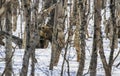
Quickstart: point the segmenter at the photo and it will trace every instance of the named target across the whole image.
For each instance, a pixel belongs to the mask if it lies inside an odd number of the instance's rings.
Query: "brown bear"
[[[42,26],[38,29],[41,30],[39,32],[40,36],[47,40],[50,40],[48,41],[52,42],[52,28],[46,25]]]
[[[48,27],[50,26],[44,25],[40,27],[39,26],[39,31],[40,39],[39,43],[37,47],[40,48],[47,48],[50,41],[51,43],[52,41],[52,28]]]

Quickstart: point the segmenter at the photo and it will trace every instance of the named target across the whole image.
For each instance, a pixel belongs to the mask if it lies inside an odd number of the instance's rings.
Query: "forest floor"
[[[62,64],[63,61],[64,49],[62,51],[58,65],[54,67],[54,72],[53,70],[52,75],[51,75],[51,71],[49,71],[49,66],[51,54],[51,47],[49,46],[48,48],[44,49],[36,49],[36,56],[35,54],[37,61],[37,62],[35,66],[35,76],[56,76],[60,76]],[[23,49],[15,49],[15,53],[14,54],[12,64],[13,62],[13,70],[14,76],[19,76],[20,71],[22,66],[22,62],[24,51]],[[74,48],[70,48],[68,51],[68,55],[70,68],[70,76],[76,76],[77,71],[78,67],[78,62],[76,62],[76,52]],[[92,44],[92,38],[88,38],[86,41],[86,58],[84,72],[85,76],[89,76],[88,70],[91,56]],[[3,49],[4,47],[1,46],[0,49],[0,73],[2,73],[5,67],[5,61],[4,63],[5,53]],[[120,54],[115,61],[114,66],[113,64],[112,76],[119,76],[120,74],[120,66],[118,67],[115,66],[120,62]],[[98,57],[97,72],[97,76],[105,76],[104,74],[104,70],[102,64],[99,54],[98,52]],[[110,49],[109,46],[109,40],[105,39],[104,40],[104,50],[106,57],[107,61],[109,58]],[[68,76],[67,73],[67,65],[65,62],[64,71],[64,75],[62,76]],[[117,54],[119,49],[116,49],[115,51],[115,55]],[[29,74],[31,70],[31,65],[29,65]],[[27,75],[30,76],[30,74]],[[120,42],[119,45],[120,47]]]

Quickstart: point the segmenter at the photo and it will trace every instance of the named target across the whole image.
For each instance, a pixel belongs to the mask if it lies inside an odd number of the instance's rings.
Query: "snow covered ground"
[[[49,66],[51,54],[51,47],[49,46],[48,48],[44,49],[36,49],[36,56],[37,62],[35,66],[35,76],[55,76],[60,76],[60,75],[63,59],[64,50],[62,51],[58,65],[59,66],[54,67],[54,71],[52,73],[52,75],[51,75],[51,71],[49,71]],[[12,63],[13,63],[13,72],[14,76],[19,76],[20,71],[22,66],[22,62],[24,51],[23,49],[15,49],[15,51]],[[76,75],[78,68],[78,62],[76,62],[76,52],[74,48],[70,48],[68,51],[69,58],[70,70],[70,75],[72,76],[76,76]],[[87,40],[86,38],[86,58],[84,72],[85,76],[89,76],[88,70],[91,56],[92,46],[92,38],[88,38]],[[5,67],[5,61],[4,63],[5,54],[4,47],[0,46],[0,74],[4,72],[3,71]],[[115,61],[114,66],[113,64],[112,76],[120,76],[120,66],[118,67],[115,66],[120,62],[120,54],[117,59]],[[105,76],[104,70],[102,64],[99,54],[98,52],[98,59],[97,72],[97,76]],[[104,40],[104,50],[107,60],[109,59],[110,48],[109,47],[109,40],[105,39]],[[20,24],[21,26],[20,20],[21,20],[19,15],[18,20],[17,32],[13,33],[14,35],[19,36],[20,30],[21,32],[20,27],[21,29]],[[88,27],[89,33],[92,37],[93,31],[93,27],[90,27],[93,25],[91,25],[89,26]],[[64,69],[64,76],[67,76],[67,66],[65,66]],[[31,69],[31,65],[29,65],[29,72],[27,73],[30,73]],[[117,54],[119,49],[116,49],[115,54],[115,55]],[[89,21],[92,23],[90,24],[93,24],[93,21]],[[24,22],[21,24],[24,25]],[[120,44],[119,42],[119,46],[120,48]],[[24,26],[21,27],[24,28]],[[24,31],[24,29],[21,30]],[[30,76],[30,74],[27,75]],[[108,15],[110,14],[106,14]],[[106,16],[108,17],[110,16]]]
[[[36,75],[34,76],[54,76],[60,76],[62,61],[63,61],[63,55],[64,51],[63,53],[64,50],[62,51],[58,65],[59,66],[54,67],[54,71],[53,71],[52,75],[51,74],[51,72],[49,70],[49,66],[51,54],[51,47],[49,47],[45,49],[36,49],[36,56],[37,62],[35,66],[36,66],[35,69],[35,73]],[[12,63],[13,61],[13,70],[14,76],[19,76],[20,70],[22,66],[22,60],[24,52],[23,48],[22,50],[20,49],[16,49],[14,55]],[[74,48],[72,48],[68,50],[69,52],[69,57],[70,71],[70,75],[72,76],[76,76],[77,71],[78,67],[78,62],[76,62],[76,52]],[[92,44],[92,39],[90,38],[86,40],[86,58],[84,74],[88,72],[89,65],[90,61]],[[5,58],[5,54],[3,49],[2,48],[4,47],[1,47],[0,52],[0,73],[2,73],[5,67],[5,62],[1,60],[1,59]],[[120,67],[116,68],[115,66],[120,62],[120,55],[116,60],[113,66],[112,76],[119,76],[120,72]],[[97,76],[105,76],[104,74],[104,70],[98,53],[98,59],[97,72]],[[109,47],[109,40],[104,39],[104,47],[105,53],[107,60],[109,57],[110,50]],[[65,66],[64,71],[64,76],[67,76],[67,66]],[[29,72],[30,74],[31,69],[31,67],[30,69],[31,65],[29,65]],[[118,51],[118,50],[117,48],[115,54],[116,55]],[[89,74],[84,75],[87,76],[89,76]],[[31,75],[27,75],[29,76]]]

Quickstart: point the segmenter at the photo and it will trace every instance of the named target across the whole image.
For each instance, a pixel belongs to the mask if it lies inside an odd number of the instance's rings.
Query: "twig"
[[[117,54],[113,60],[112,64],[113,62],[114,64],[114,62],[119,55],[120,53],[120,48]]]

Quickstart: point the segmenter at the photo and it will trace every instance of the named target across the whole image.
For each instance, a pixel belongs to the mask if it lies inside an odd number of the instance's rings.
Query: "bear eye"
[[[44,30],[46,28],[42,27],[40,28]]]

